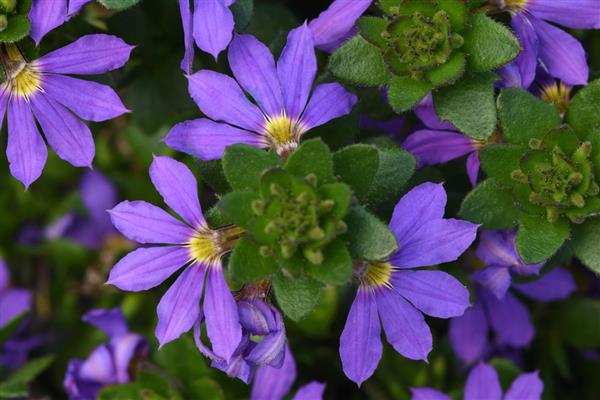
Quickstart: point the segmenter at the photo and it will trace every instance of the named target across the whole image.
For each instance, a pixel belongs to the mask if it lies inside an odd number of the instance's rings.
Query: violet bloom
[[[96,398],[96,394],[106,385],[123,384],[133,381],[135,377],[130,375],[136,371],[136,364],[147,355],[147,344],[144,338],[137,334],[129,332],[125,318],[118,307],[110,310],[100,309],[92,310],[81,319],[101,330],[108,336],[109,341],[95,348],[86,360],[74,359],[69,361],[63,384],[66,392],[71,400],[84,400]]]
[[[507,392],[503,394],[502,389],[498,375],[495,369],[491,366],[483,363],[480,363],[471,370],[465,383],[464,396],[464,400],[540,400],[543,392],[544,386],[539,376],[538,372],[524,373],[518,376],[512,383]],[[412,388],[412,400],[451,400],[451,397],[434,389],[425,387],[421,388]]]
[[[6,326],[12,320],[30,309],[32,301],[30,291],[22,288],[14,288],[10,286],[10,278],[9,271],[3,259],[1,257],[0,260],[0,329]]]
[[[475,272],[472,277],[475,284],[475,305],[466,311],[462,317],[451,319],[449,333],[452,346],[455,352],[463,362],[470,364],[483,358],[490,351],[489,330],[494,331],[495,346],[508,346],[514,348],[523,348],[528,346],[534,335],[534,329],[528,309],[509,289],[511,287],[521,294],[534,300],[545,302],[560,300],[569,296],[575,289],[575,283],[570,273],[563,268],[557,267],[533,281],[525,283],[512,283],[513,275],[538,275],[543,264],[526,265],[519,257],[515,245],[515,236],[514,232],[498,231],[483,231],[480,237],[480,243],[476,251],[477,257],[487,266]]]
[[[454,159],[467,155],[466,166],[467,174],[472,185],[476,185],[480,167],[479,154],[480,149],[487,144],[487,141],[475,140],[461,133],[448,121],[441,123],[434,110],[431,95],[429,95],[413,110],[425,126],[425,129],[417,130],[407,137],[401,145],[404,149],[414,155],[417,160],[417,166],[442,164]]]
[[[435,265],[455,260],[466,250],[475,239],[478,226],[466,221],[443,218],[446,201],[446,194],[442,184],[424,183],[414,188],[400,199],[394,210],[389,226],[396,236],[399,248],[388,260],[368,262],[359,274],[361,282],[340,339],[340,354],[345,374],[359,385],[374,373],[382,353],[380,318],[388,341],[397,352],[410,359],[425,360],[432,348],[432,335],[422,313],[442,319],[462,315],[469,304],[469,292],[460,282],[445,272],[436,270],[409,270],[418,267]]]
[[[33,0],[29,16],[31,27],[30,35],[38,45],[46,34],[64,23],[71,18],[74,14],[78,13],[81,8],[92,0]]]
[[[288,394],[296,378],[297,372],[295,360],[288,346],[285,346],[285,356],[283,364],[280,368],[276,368],[266,365],[259,368],[255,377],[251,391],[250,400],[281,400]],[[312,381],[298,389],[292,400],[322,400],[326,385],[316,381]]]
[[[36,125],[37,120],[48,143],[60,157],[75,166],[90,167],[94,158],[95,148],[90,128],[81,120],[104,121],[128,112],[113,89],[105,85],[73,78],[63,74],[99,74],[124,66],[133,48],[117,37],[103,34],[85,36],[34,61],[26,61],[16,45],[7,45],[5,50],[0,56],[7,78],[0,94],[0,111],[3,116],[8,108],[8,138],[7,153],[11,174],[27,187],[40,176],[47,158],[46,144]]]
[[[277,369],[283,366],[285,355],[285,348],[287,342],[283,320],[279,312],[272,306],[257,298],[243,298],[238,301],[238,310],[239,320],[242,327],[242,338],[229,362],[218,356],[209,348],[202,343],[200,327],[204,319],[203,315],[195,326],[194,337],[197,347],[201,353],[212,360],[212,366],[221,370],[230,376],[238,378],[246,383],[250,382],[257,367],[267,365]]]
[[[597,0],[498,0],[499,7],[506,9],[512,14],[512,26],[520,41],[523,49],[515,62],[520,66],[523,73],[523,87],[527,88],[534,80],[538,61],[544,65],[551,75],[570,85],[587,85],[589,71],[583,46],[572,35],[544,21],[550,21],[568,28],[579,29],[600,29],[600,14]]]
[[[305,24],[289,32],[287,43],[276,65],[269,48],[251,35],[235,35],[228,52],[230,66],[237,81],[226,75],[208,70],[202,70],[188,77],[190,94],[204,114],[210,117],[188,121],[175,125],[166,137],[165,142],[174,149],[207,160],[220,158],[227,146],[237,143],[243,143],[262,148],[271,147],[279,154],[286,154],[295,148],[304,133],[335,118],[348,114],[356,101],[356,97],[348,92],[338,83],[318,84],[310,96],[317,69],[313,38],[310,30]],[[244,90],[256,101],[257,105],[249,101]]]
[[[223,275],[221,256],[230,250],[240,233],[238,228],[211,229],[205,220],[199,203],[197,182],[191,171],[182,163],[168,157],[155,157],[150,169],[151,180],[167,205],[185,221],[178,220],[162,209],[143,201],[124,201],[109,211],[114,225],[124,236],[138,243],[151,245],[131,252],[118,262],[112,269],[107,283],[114,285],[123,290],[136,291],[148,290],[158,285],[184,266],[186,267],[162,298],[157,308],[158,322],[155,334],[161,346],[175,339],[192,328],[201,315],[200,302],[204,285],[206,289],[203,305],[203,314],[206,320],[207,332],[215,354],[227,361],[232,357],[242,338],[242,329],[239,322],[237,306]]]

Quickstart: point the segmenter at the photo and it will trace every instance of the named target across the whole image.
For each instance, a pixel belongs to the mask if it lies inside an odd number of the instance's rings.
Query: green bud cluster
[[[31,26],[28,15],[32,4],[32,0],[0,0],[0,43],[15,43],[26,37],[29,33]]]
[[[547,134],[542,140],[536,139],[529,140],[529,149],[521,158],[519,164],[520,168],[512,171],[511,176],[513,180],[517,182],[521,201],[525,200],[535,207],[543,209],[548,221],[555,222],[564,214],[573,222],[580,223],[584,221],[590,207],[595,208],[599,191],[598,185],[595,181],[594,168],[591,158],[593,149],[591,143],[586,141],[580,141],[569,127],[562,127]]]
[[[290,259],[299,253],[311,263],[318,265],[324,261],[322,249],[339,235],[346,232],[347,227],[343,220],[349,206],[350,192],[346,185],[338,183],[320,185],[314,173],[303,177],[297,177],[282,169],[276,168],[266,172],[261,178],[259,198],[253,201],[251,206],[255,219],[249,230],[250,234],[261,244],[260,253],[263,257],[272,257]]]

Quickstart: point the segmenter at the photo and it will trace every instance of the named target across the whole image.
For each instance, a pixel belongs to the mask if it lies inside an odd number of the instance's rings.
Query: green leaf
[[[485,172],[491,177],[504,184],[511,186],[514,182],[511,176],[512,171],[520,168],[519,162],[524,153],[529,149],[523,145],[501,144],[493,144],[485,147],[480,151],[480,157],[481,165]]]
[[[248,227],[249,223],[255,216],[255,215],[252,209],[252,202],[258,199],[258,195],[254,192],[246,191],[234,191],[236,192],[231,192],[222,197],[218,204],[219,209],[227,219],[232,221],[236,225],[246,228]]]
[[[335,204],[331,211],[326,214],[332,216],[339,220],[343,219],[346,214],[347,214],[351,199],[351,191],[348,185],[340,182],[331,183],[323,185],[319,188],[319,192],[322,194],[322,198],[334,200]]]
[[[459,212],[459,216],[474,223],[482,224],[483,229],[507,229],[513,227],[516,223],[519,213],[514,204],[512,195],[510,191],[502,188],[496,180],[489,178],[477,185],[464,199]]]
[[[424,80],[414,80],[408,77],[402,77],[394,75],[390,81],[388,91],[388,101],[393,110],[398,113],[401,113],[411,109],[433,89],[432,85]]]
[[[386,30],[388,26],[389,22],[382,18],[369,16],[365,16],[360,18],[357,23],[360,33],[364,38],[370,42],[378,47],[383,48],[387,47],[387,43],[383,36],[383,34]]]
[[[0,43],[13,43],[18,41],[24,38],[30,33],[31,25],[28,19],[25,15],[20,15],[10,15],[6,18],[8,23],[6,29],[0,32]]]
[[[493,133],[496,127],[496,108],[494,100],[494,82],[498,79],[494,73],[481,73],[473,75],[465,75],[456,84],[441,89],[433,95],[434,104],[436,112],[442,120],[449,120],[462,132],[475,139],[486,139]]]
[[[238,0],[229,6],[234,17],[235,22],[236,30],[241,30],[247,27],[252,17],[254,9],[254,0]]]
[[[222,159],[205,161],[198,159],[197,164],[200,179],[207,184],[218,193],[225,193],[231,191],[231,188],[225,176],[222,166]]]
[[[586,138],[590,132],[600,129],[600,79],[596,79],[578,92],[571,101],[568,109],[565,118],[568,123],[581,138]]]
[[[226,148],[222,161],[224,173],[233,190],[245,190],[249,189],[258,190],[261,175],[267,169],[278,165],[280,160],[274,152],[269,152],[244,144],[235,144]]]
[[[598,242],[598,238],[600,238],[600,216],[586,220],[583,224],[574,226],[573,238],[571,243],[576,257],[586,266],[598,274],[600,274],[600,250]]]
[[[450,59],[445,63],[434,69],[426,73],[426,77],[433,86],[437,87],[457,81],[464,73],[466,62],[464,53],[460,52],[454,52]]]
[[[438,7],[446,12],[448,16],[453,30],[461,30],[465,25],[467,20],[468,10],[464,0],[438,0]]]
[[[277,267],[276,263],[272,257],[263,257],[260,253],[260,245],[247,236],[243,236],[238,242],[230,255],[228,265],[229,269],[236,281],[244,283],[251,282],[269,276],[275,272]]]
[[[109,9],[119,11],[124,10],[133,6],[139,3],[142,0],[98,0],[103,6]]]
[[[29,312],[25,311],[14,317],[9,321],[7,321],[5,325],[0,328],[0,348],[2,348],[5,341],[9,339],[15,332],[17,328],[21,325],[21,323],[28,314]]]
[[[333,157],[335,174],[343,181],[349,185],[358,199],[363,199],[369,190],[378,170],[379,164],[379,155],[378,151],[374,146],[362,144],[355,144],[344,148],[334,153]]]
[[[333,168],[333,162],[332,155],[327,145],[321,139],[312,139],[303,142],[287,159],[284,169],[299,177],[304,177],[310,174],[316,175],[318,184],[326,183],[334,181]]]
[[[386,203],[397,201],[405,185],[415,172],[416,162],[415,158],[409,153],[401,149],[395,148],[387,148],[385,149],[379,149],[379,166],[371,187],[366,197],[366,201],[370,206],[374,206]]]
[[[498,112],[501,125],[504,135],[509,143],[520,144],[527,144],[531,138],[536,138],[540,139],[547,133],[561,124],[561,118],[556,108],[551,104],[545,103],[528,92],[521,89],[509,88],[502,91],[498,98]]]
[[[281,310],[292,320],[298,321],[312,311],[318,305],[323,288],[323,284],[308,276],[303,276],[295,279],[287,277],[282,274],[278,274],[273,280],[273,286],[275,297]]]
[[[469,19],[470,28],[463,32],[464,44],[462,48],[468,55],[468,67],[475,71],[489,71],[494,70],[514,59],[521,50],[518,40],[511,32],[508,28],[488,17],[483,13],[474,13]]]
[[[569,224],[565,219],[560,219],[554,223],[548,222],[546,218],[541,218],[536,216],[522,215],[519,219],[519,227],[516,239],[516,246],[520,256],[526,264],[540,263],[548,259],[559,250],[559,249],[568,238],[570,233]]]
[[[123,384],[109,385],[102,388],[97,395],[98,400],[158,400],[160,397],[153,390],[146,388],[142,388],[140,384],[136,383]],[[142,390],[144,391],[144,395],[142,395]]]
[[[158,365],[162,367],[183,382],[194,379],[202,375],[206,375],[209,369],[205,361],[194,357],[189,357],[190,354],[194,354],[197,350],[194,342],[190,335],[183,335],[178,340],[169,342],[156,351],[154,357]]]
[[[579,299],[569,299],[560,303],[557,308],[558,329],[560,330],[561,336],[566,342],[575,347],[587,350],[600,346],[600,301],[596,299],[577,298]]]
[[[337,49],[330,57],[329,69],[334,75],[341,80],[358,85],[371,86],[381,86],[388,82],[389,71],[383,57],[381,50],[366,40],[361,35],[357,35]]]
[[[323,262],[319,265],[315,265],[310,263],[306,263],[307,270],[310,275],[317,280],[325,284],[342,285],[346,283],[350,280],[352,273],[352,258],[344,243],[340,240],[336,240],[325,248]]]
[[[31,361],[21,367],[13,373],[4,381],[0,385],[0,397],[6,397],[10,398],[27,396],[28,392],[28,385],[54,361],[54,356],[45,356]]]
[[[345,221],[348,226],[348,232],[344,235],[344,239],[348,242],[348,247],[353,258],[356,259],[373,261],[384,260],[397,249],[397,242],[395,236],[388,226],[372,214],[363,208],[359,206],[351,209],[346,217]]]

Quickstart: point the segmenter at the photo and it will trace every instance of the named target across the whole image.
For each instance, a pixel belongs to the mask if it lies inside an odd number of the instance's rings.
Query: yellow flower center
[[[361,278],[361,283],[365,286],[372,288],[385,286],[386,287],[391,288],[392,286],[390,281],[391,279],[393,268],[389,263],[385,262],[369,262]]]
[[[271,145],[277,152],[280,155],[287,153],[293,150],[297,147],[300,137],[304,131],[301,123],[297,120],[291,120],[284,112],[279,116],[271,118],[267,118],[264,129],[267,137]]]
[[[558,83],[554,83],[550,85],[543,88],[541,93],[541,97],[544,101],[555,105],[561,115],[565,113],[569,105],[570,101],[571,87],[561,82]]]
[[[193,261],[205,264],[211,264],[219,259],[223,251],[220,241],[220,237],[219,232],[208,229],[200,229],[192,239],[188,243],[190,254]]]
[[[9,91],[12,95],[20,97],[27,100],[35,93],[43,90],[41,86],[41,73],[36,62],[27,63],[18,49],[15,45],[5,45],[1,53],[2,64],[6,75],[6,81],[3,86],[3,89]]]
[[[505,0],[505,8],[510,12],[514,14],[521,12],[524,10],[529,0]]]

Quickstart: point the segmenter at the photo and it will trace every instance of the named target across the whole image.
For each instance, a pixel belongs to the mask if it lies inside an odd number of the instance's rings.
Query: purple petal
[[[380,130],[385,132],[391,136],[395,138],[399,137],[401,134],[401,129],[406,125],[407,119],[406,117],[395,118],[387,120],[373,119],[362,113],[359,117],[359,122],[360,128],[364,129],[375,130]]]
[[[359,385],[360,385],[373,374],[378,364],[382,354],[381,331],[377,308],[377,304],[373,293],[368,290],[359,288],[358,292],[349,312],[343,331],[340,337],[340,355],[344,372],[347,377]]]
[[[574,37],[558,28],[531,16],[530,20],[536,31],[539,41],[539,57],[547,68],[550,74],[569,85],[585,85],[588,81],[589,69],[587,63],[585,50],[581,44]]]
[[[282,52],[277,64],[277,71],[282,91],[286,115],[292,119],[297,119],[302,113],[307,103],[308,99],[317,71],[317,63],[314,48],[312,33],[305,23],[299,27],[291,31],[288,35],[287,43]]]
[[[416,230],[429,221],[438,220],[443,218],[447,198],[446,193],[442,184],[437,184],[426,182],[415,187],[402,197],[396,205],[390,221],[389,226],[395,234],[398,243],[403,243],[410,239]]]
[[[470,364],[481,359],[483,356],[488,343],[488,332],[489,328],[485,312],[478,299],[474,306],[466,311],[463,316],[451,319],[449,326],[449,336],[452,347],[457,356],[466,364]]]
[[[198,187],[196,179],[192,173],[186,165],[169,157],[163,156],[155,156],[150,167],[150,176],[153,184],[167,205],[184,219],[189,224],[195,228],[206,226],[206,222],[203,216],[198,196]]]
[[[88,170],[83,175],[80,184],[80,192],[82,201],[97,231],[104,233],[108,233],[114,230],[107,210],[115,206],[117,202],[117,191],[115,187],[106,177],[96,170]]]
[[[128,334],[112,340],[111,343],[115,368],[115,378],[116,382],[122,384],[130,382],[132,378],[130,375],[131,363],[135,357],[144,358],[147,352],[147,343],[141,335],[133,334]]]
[[[527,0],[525,9],[538,18],[554,22],[569,28],[580,29],[600,29],[600,14],[598,0]]]
[[[106,385],[116,383],[116,373],[111,351],[108,344],[102,344],[96,348],[82,364],[79,373],[79,378],[83,380],[97,382]]]
[[[234,27],[234,19],[232,13],[222,0],[194,0],[193,27],[193,36],[198,47],[202,50],[212,55],[216,59],[221,51],[223,51],[231,41]]]
[[[301,118],[304,128],[308,130],[326,123],[336,118],[349,114],[357,101],[357,97],[347,91],[339,83],[327,83],[317,85]]]
[[[526,296],[539,301],[555,301],[564,299],[570,296],[575,291],[576,287],[574,280],[570,272],[565,269],[560,267],[556,267],[549,272],[543,275],[535,281],[526,283],[517,284],[513,284],[513,287]]]
[[[480,235],[480,241],[475,253],[478,258],[486,265],[491,265],[511,267],[513,271],[523,275],[537,274],[544,264],[534,264],[528,265],[523,263],[516,250],[515,243],[515,233],[512,231],[482,231]]]
[[[292,400],[322,400],[324,393],[326,385],[319,382],[314,381],[310,383],[299,388]]]
[[[479,283],[490,291],[499,299],[503,298],[511,284],[511,277],[509,268],[501,266],[492,265],[474,272],[472,276],[473,281]]]
[[[397,271],[393,273],[392,284],[394,289],[406,299],[410,301],[416,308],[428,315],[440,318],[448,318],[462,315],[469,306],[469,291],[460,282],[450,275],[442,271]]]
[[[23,183],[26,189],[40,176],[45,164],[47,156],[47,148],[37,128],[31,111],[28,104],[25,99],[18,97],[12,97],[8,107],[8,135],[7,154],[11,175]]]
[[[76,13],[79,12],[82,7],[86,4],[92,0],[69,0],[68,3],[68,14],[71,15]]]
[[[245,358],[248,361],[257,365],[272,364],[284,350],[287,341],[285,331],[284,329],[265,336],[250,352]]]
[[[417,116],[428,128],[436,130],[445,130],[458,131],[453,124],[448,121],[442,122],[439,118],[435,112],[431,92],[415,107],[414,111]]]
[[[430,165],[444,163],[475,151],[475,144],[473,140],[466,136],[456,132],[439,130],[418,130],[407,137],[401,145],[407,151],[411,153],[417,158],[419,167],[423,165]]]
[[[31,23],[31,30],[29,34],[38,45],[43,37],[50,31],[64,23],[67,19],[67,0],[34,0],[29,13],[29,19]]]
[[[496,84],[500,87],[522,88],[523,86],[521,74],[518,64],[514,61],[503,66],[497,70],[497,74],[501,77],[501,81]],[[537,65],[537,58],[536,63]]]
[[[544,386],[542,381],[539,377],[538,371],[530,373],[522,374],[512,383],[503,400],[540,400],[543,392]]]
[[[431,221],[417,229],[409,239],[405,241],[398,240],[400,249],[390,257],[390,263],[399,268],[410,268],[435,265],[456,260],[463,252],[467,250],[476,237],[478,226],[467,221],[452,219],[442,219]]]
[[[277,74],[274,60],[269,48],[262,43],[252,35],[240,35],[236,34],[230,45],[228,52],[229,63],[235,77],[240,84],[260,106],[265,114],[271,117],[279,116],[284,111],[282,92]]]
[[[489,400],[502,400],[502,390],[496,370],[492,367],[484,363],[480,363],[472,369],[468,376],[465,386],[464,400],[480,400],[484,399]]]
[[[248,362],[244,358],[244,353],[249,346],[255,345],[247,337],[243,337],[241,343],[229,362],[224,361],[219,359],[212,361],[211,366],[221,370],[231,377],[235,377],[247,384],[250,382],[254,374],[254,365]]]
[[[432,337],[431,332],[421,312],[408,303],[397,293],[385,287],[377,290],[376,294],[377,308],[379,312],[387,340],[394,348],[399,353],[405,357],[415,360],[426,360],[429,353],[432,349]]]
[[[478,175],[480,167],[479,151],[473,151],[467,158],[466,164],[467,174],[470,182],[472,186],[476,186],[477,184]]]
[[[431,388],[411,388],[412,395],[411,400],[450,400],[452,398],[443,393]]]
[[[238,302],[238,311],[240,323],[243,328],[255,335],[266,335],[278,329],[277,322],[281,321],[281,318],[276,310],[258,298],[253,298],[249,299],[243,299]],[[276,316],[279,316],[278,321],[276,321]]]
[[[40,69],[44,72],[87,75],[90,74],[99,74],[122,67],[128,61],[130,54],[134,47],[126,43],[121,39],[115,36],[103,34],[93,34],[81,37],[72,43],[49,53],[39,59]]]
[[[139,243],[172,244],[182,244],[186,243],[193,237],[194,231],[178,220],[173,217],[165,211],[153,205],[143,201],[123,201],[109,211],[113,225],[126,237]]]
[[[268,147],[268,145],[262,136],[225,124],[216,122],[206,119],[197,119],[183,122],[176,125],[172,128],[164,140],[167,145],[174,149],[197,157],[203,160],[207,160],[220,159],[228,146],[239,143],[242,143],[261,148]]]
[[[4,327],[7,324],[14,318],[30,309],[31,305],[31,291],[24,289],[18,289],[8,289],[0,293],[0,311],[0,328]]]
[[[60,158],[75,166],[82,167],[91,167],[92,162],[95,154],[95,144],[90,130],[84,123],[63,106],[45,95],[32,96],[30,103],[32,110],[43,131],[47,141]]]
[[[525,306],[513,295],[509,292],[500,300],[483,288],[481,291],[481,297],[487,310],[489,321],[495,333],[498,342],[519,348],[526,347],[530,342],[534,335],[534,328],[532,324],[529,312]]]
[[[123,104],[117,94],[111,87],[94,82],[74,78],[67,76],[53,74],[44,76],[42,85],[47,95],[51,97],[72,111],[84,120],[99,122],[115,118],[130,111]]]
[[[296,364],[288,345],[286,346],[284,362],[281,368],[277,369],[266,365],[260,366],[257,370],[250,396],[250,400],[262,400],[266,399],[273,400],[281,400],[289,391],[296,378]]]
[[[191,74],[194,56],[193,24],[192,15],[190,4],[190,0],[179,0],[179,6],[183,29],[184,39],[184,56],[179,67],[187,74]]]
[[[155,335],[161,346],[171,341],[176,339],[192,327],[200,315],[200,307],[199,303],[202,294],[204,278],[206,269],[204,266],[195,263],[183,271],[177,279],[164,295],[160,301],[157,308],[158,320]]]
[[[117,307],[112,309],[95,309],[90,311],[82,317],[83,321],[90,324],[103,331],[110,338],[124,335],[128,333],[127,323],[123,314],[120,308]]]
[[[532,24],[524,14],[517,14],[512,19],[511,24],[519,40],[522,50],[514,62],[518,67],[521,83],[519,87],[528,88],[534,80],[536,75],[539,41],[535,30]]]
[[[190,260],[190,254],[188,249],[183,247],[168,246],[166,247],[161,247],[139,248],[128,254],[119,261],[111,270],[107,283],[116,286],[122,290],[135,291],[147,290],[160,284],[184,265]]]
[[[10,276],[9,271],[3,259],[0,256],[0,292],[2,292],[8,288],[10,284]]]
[[[242,128],[257,132],[262,131],[265,120],[264,116],[258,108],[248,100],[237,83],[231,78],[226,75],[207,70],[202,70],[188,77],[188,89],[191,96],[197,104],[201,111],[210,118],[217,121],[223,121]]]
[[[222,268],[218,265],[209,267],[206,285],[206,291],[203,308],[206,321],[207,334],[210,339],[214,353],[225,360],[229,360],[235,351],[241,339],[242,333],[239,321],[237,306],[232,294],[224,278]]]
[[[329,48],[331,43],[336,43],[345,38],[352,31],[356,21],[366,10],[370,5],[373,0],[356,0],[352,1],[344,0],[335,0],[332,4],[315,19],[310,22],[309,26],[313,33],[314,37],[315,46]]]

